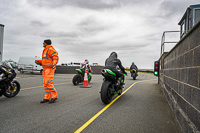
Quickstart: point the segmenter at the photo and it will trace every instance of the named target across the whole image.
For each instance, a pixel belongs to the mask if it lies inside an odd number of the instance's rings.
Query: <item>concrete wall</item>
[[[191,31],[189,31],[187,35],[185,35],[169,53],[165,53],[160,59],[160,66],[159,83],[163,89],[163,91],[174,113],[176,119],[181,131],[189,133],[196,132],[200,133],[200,22],[195,25]]]
[[[81,68],[79,67],[75,66],[77,67],[73,66],[57,66],[56,69],[56,73],[67,74],[76,74],[77,73],[75,69]],[[93,70],[92,74],[100,74],[102,69],[103,69],[103,66],[91,66],[92,72]]]

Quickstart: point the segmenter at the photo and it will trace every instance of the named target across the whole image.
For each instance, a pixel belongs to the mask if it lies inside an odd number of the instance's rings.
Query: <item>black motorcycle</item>
[[[16,73],[15,71],[10,64],[6,63],[5,63],[1,66],[4,68],[11,73],[3,73],[3,75],[0,79],[0,96],[4,95],[4,96],[9,98],[14,97],[19,93],[20,89],[20,83],[15,79],[14,78],[16,77]]]
[[[116,94],[120,95],[122,94],[122,90],[123,86],[121,83],[120,87],[118,84],[117,86],[117,78],[115,73],[108,69],[104,69],[101,71],[103,78],[104,76],[104,81],[103,81],[100,94],[102,102],[105,104],[109,104],[112,100],[112,99]]]

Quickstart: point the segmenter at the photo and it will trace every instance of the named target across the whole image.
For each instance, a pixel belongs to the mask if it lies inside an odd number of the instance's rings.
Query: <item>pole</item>
[[[4,29],[4,25],[0,24],[0,65],[2,65],[3,49],[3,41]]]

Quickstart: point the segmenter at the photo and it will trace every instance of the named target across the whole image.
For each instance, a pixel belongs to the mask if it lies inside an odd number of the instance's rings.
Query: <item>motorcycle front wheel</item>
[[[101,94],[101,99],[104,104],[109,104],[111,102],[112,98],[111,88],[110,84],[112,84],[108,81],[107,81],[103,83],[102,84],[101,91],[100,96]]]
[[[14,97],[19,93],[20,89],[20,84],[17,80],[13,80],[15,81],[12,81],[12,87],[10,86],[9,85],[7,89],[3,89],[3,95],[8,98]]]
[[[79,76],[78,74],[74,76],[72,80],[72,82],[74,85],[78,85],[81,81],[81,79],[80,74]]]

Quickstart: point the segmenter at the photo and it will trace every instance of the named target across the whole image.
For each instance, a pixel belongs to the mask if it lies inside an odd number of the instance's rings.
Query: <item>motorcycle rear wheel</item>
[[[101,94],[101,99],[104,104],[109,104],[111,102],[112,98],[111,90],[110,85],[111,83],[109,81],[105,81],[107,82],[102,83],[101,91],[100,96]]]
[[[132,76],[133,80],[136,80],[136,73],[132,73]]]
[[[6,89],[3,90],[3,95],[8,98],[14,97],[19,93],[20,89],[20,83],[18,81],[14,80],[13,82],[12,80],[12,84],[14,88],[12,90],[10,86]]]
[[[81,81],[81,79],[80,74],[79,76],[78,74],[74,76],[72,80],[72,82],[74,85],[78,85]]]

